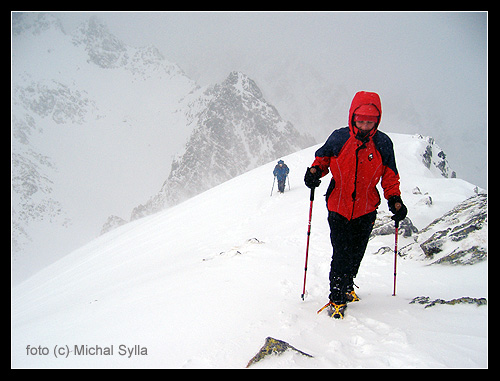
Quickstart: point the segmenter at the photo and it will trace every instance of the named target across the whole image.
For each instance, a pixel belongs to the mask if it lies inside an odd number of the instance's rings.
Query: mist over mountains
[[[268,335],[285,340],[314,358],[291,352],[271,356],[252,366],[266,368],[475,368],[488,366],[488,193],[462,178],[465,166],[457,168],[449,158],[450,142],[462,141],[464,159],[481,168],[486,164],[466,151],[478,140],[442,124],[443,119],[426,115],[406,96],[385,112],[383,129],[393,141],[403,199],[409,214],[396,231],[386,200],[382,199],[356,283],[361,301],[351,304],[342,322],[317,313],[330,292],[328,279],[332,250],[324,197],[328,184],[326,177],[316,191],[306,294],[303,298],[304,254],[310,191],[303,183],[305,169],[332,130],[345,125],[351,94],[340,84],[333,85],[298,61],[274,66],[265,61],[229,69],[224,77],[202,87],[169,59],[169,52],[152,46],[130,47],[96,17],[88,18],[69,34],[55,14],[12,13],[11,228],[11,359],[13,367],[32,368],[239,368],[245,366]],[[291,169],[285,193],[270,192],[274,166],[282,158]],[[65,345],[68,351],[65,360],[55,353]],[[397,259],[397,296],[391,295],[395,285]]]
[[[276,109],[264,99],[262,93],[254,81],[240,72],[233,72],[221,83],[210,87],[201,93],[192,94],[189,100],[185,101],[185,112],[189,125],[193,130],[183,154],[173,160],[171,172],[159,192],[146,203],[135,208],[132,213],[131,220],[162,210],[168,206],[172,206],[245,172],[268,162],[312,145],[316,142],[311,136],[300,134],[291,123],[283,120]]]
[[[55,14],[33,13],[12,13],[12,262],[14,282],[18,281],[114,227],[174,205],[253,168],[322,141],[333,130],[346,124],[348,104],[352,96],[341,84],[331,86],[317,73],[297,61],[290,61],[285,65],[242,65],[243,71],[230,71],[224,80],[202,88],[176,64],[165,58],[154,46],[132,47],[122,42],[96,17],[92,16],[69,34]],[[414,104],[402,97],[398,115],[384,113],[385,126],[396,125],[399,132],[406,132],[410,125],[420,126],[425,123]],[[447,155],[432,149],[423,155],[432,171],[431,159],[443,163]],[[453,175],[446,163],[446,177]]]
[[[298,132],[291,123],[282,119],[276,108],[265,100],[257,84],[242,72],[231,72],[223,83],[202,88],[184,74],[181,68],[165,59],[154,46],[135,48],[120,42],[97,17],[91,17],[71,34],[65,32],[59,20],[51,14],[35,13],[30,14],[14,13],[13,18],[12,95],[12,230],[14,279],[25,276],[99,235],[103,224],[111,216],[112,221],[132,220],[177,203],[244,172],[315,143],[312,137]]]

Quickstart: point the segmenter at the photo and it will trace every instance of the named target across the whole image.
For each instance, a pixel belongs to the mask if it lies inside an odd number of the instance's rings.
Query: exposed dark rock
[[[430,297],[424,296],[414,297],[410,303],[411,305],[416,303],[421,304],[425,304],[425,308],[431,307],[440,304],[454,305],[459,304],[475,304],[478,306],[487,305],[487,298],[480,298],[464,297],[453,299],[447,301],[442,299],[436,299],[430,302]]]
[[[480,193],[473,196],[464,201],[417,233],[414,238],[415,242],[400,248],[400,255],[412,257],[422,255],[426,259],[433,260],[432,264],[472,265],[487,259],[487,194]]]
[[[307,357],[313,357],[313,356],[297,349],[286,342],[281,340],[275,339],[271,337],[267,337],[265,343],[259,351],[248,363],[246,367],[249,367],[260,361],[266,357],[270,355],[280,355],[289,350],[295,351],[296,352]]]
[[[395,232],[395,225],[394,220],[391,219],[391,215],[383,212],[379,212],[377,216],[370,238],[372,238],[378,235],[393,235]],[[402,222],[401,220],[398,230],[398,234],[401,234],[405,237],[410,237],[414,233],[418,232],[418,230],[413,224],[410,218],[406,217]]]

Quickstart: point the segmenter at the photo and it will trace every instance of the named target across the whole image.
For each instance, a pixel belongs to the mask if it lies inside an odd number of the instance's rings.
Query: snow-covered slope
[[[314,204],[306,299],[301,300],[309,199],[309,191],[303,184],[303,172],[313,159],[317,146],[283,157],[290,169],[290,191],[270,197],[274,161],[226,182],[176,206],[117,228],[63,258],[12,290],[12,366],[17,367],[135,367],[184,368],[245,367],[270,335],[315,357],[305,357],[293,351],[261,361],[253,367],[487,367],[487,306],[457,305],[439,305],[428,308],[408,302],[418,296],[447,299],[463,297],[487,297],[487,261],[467,266],[428,265],[429,261],[402,259],[398,261],[397,297],[392,296],[393,254],[377,254],[382,246],[394,247],[394,236],[376,236],[370,241],[356,281],[361,301],[350,305],[344,320],[337,321],[316,312],[327,300],[331,250],[326,208],[321,195],[325,193],[328,181],[322,181]],[[403,199],[409,208],[409,216],[420,230],[475,192],[471,183],[434,174],[422,164],[421,155],[427,143],[418,137],[390,134],[395,144],[397,162],[402,178]],[[400,248],[414,241],[401,236],[399,242]],[[381,215],[388,210],[384,201],[379,209]],[[432,197],[432,204],[424,202],[427,195]],[[411,192],[418,186],[422,194]],[[47,355],[35,353],[47,350]]]

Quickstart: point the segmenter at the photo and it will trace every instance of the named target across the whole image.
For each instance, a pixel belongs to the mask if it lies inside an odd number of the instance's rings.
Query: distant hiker
[[[329,305],[335,318],[343,317],[347,302],[358,301],[353,285],[376,218],[376,210],[380,203],[380,197],[376,187],[380,180],[390,211],[394,214],[392,220],[401,221],[406,217],[407,209],[401,199],[399,176],[396,166],[393,144],[390,138],[378,129],[381,118],[381,101],[377,93],[361,91],[354,96],[349,112],[348,126],[334,131],[323,146],[315,152],[316,157],[310,168],[307,169],[304,179],[306,186],[313,188],[319,186],[322,177],[331,172],[332,176],[326,195],[331,242],[333,247],[333,253],[329,278],[330,286]]]
[[[286,179],[289,173],[289,169],[287,165],[285,164],[283,160],[279,160],[277,164],[274,169],[273,174],[277,179],[278,181],[278,190],[280,193],[284,193]]]

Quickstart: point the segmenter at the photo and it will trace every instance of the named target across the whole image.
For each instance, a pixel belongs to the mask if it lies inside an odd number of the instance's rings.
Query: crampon
[[[347,308],[347,304],[336,304],[330,301],[328,303],[319,310],[317,312],[318,314],[322,312],[324,310],[328,308],[327,312],[329,316],[334,318],[337,319],[344,318],[345,309]]]
[[[358,296],[356,294],[354,290],[352,290],[346,294],[347,300],[347,302],[355,302],[360,300]]]

